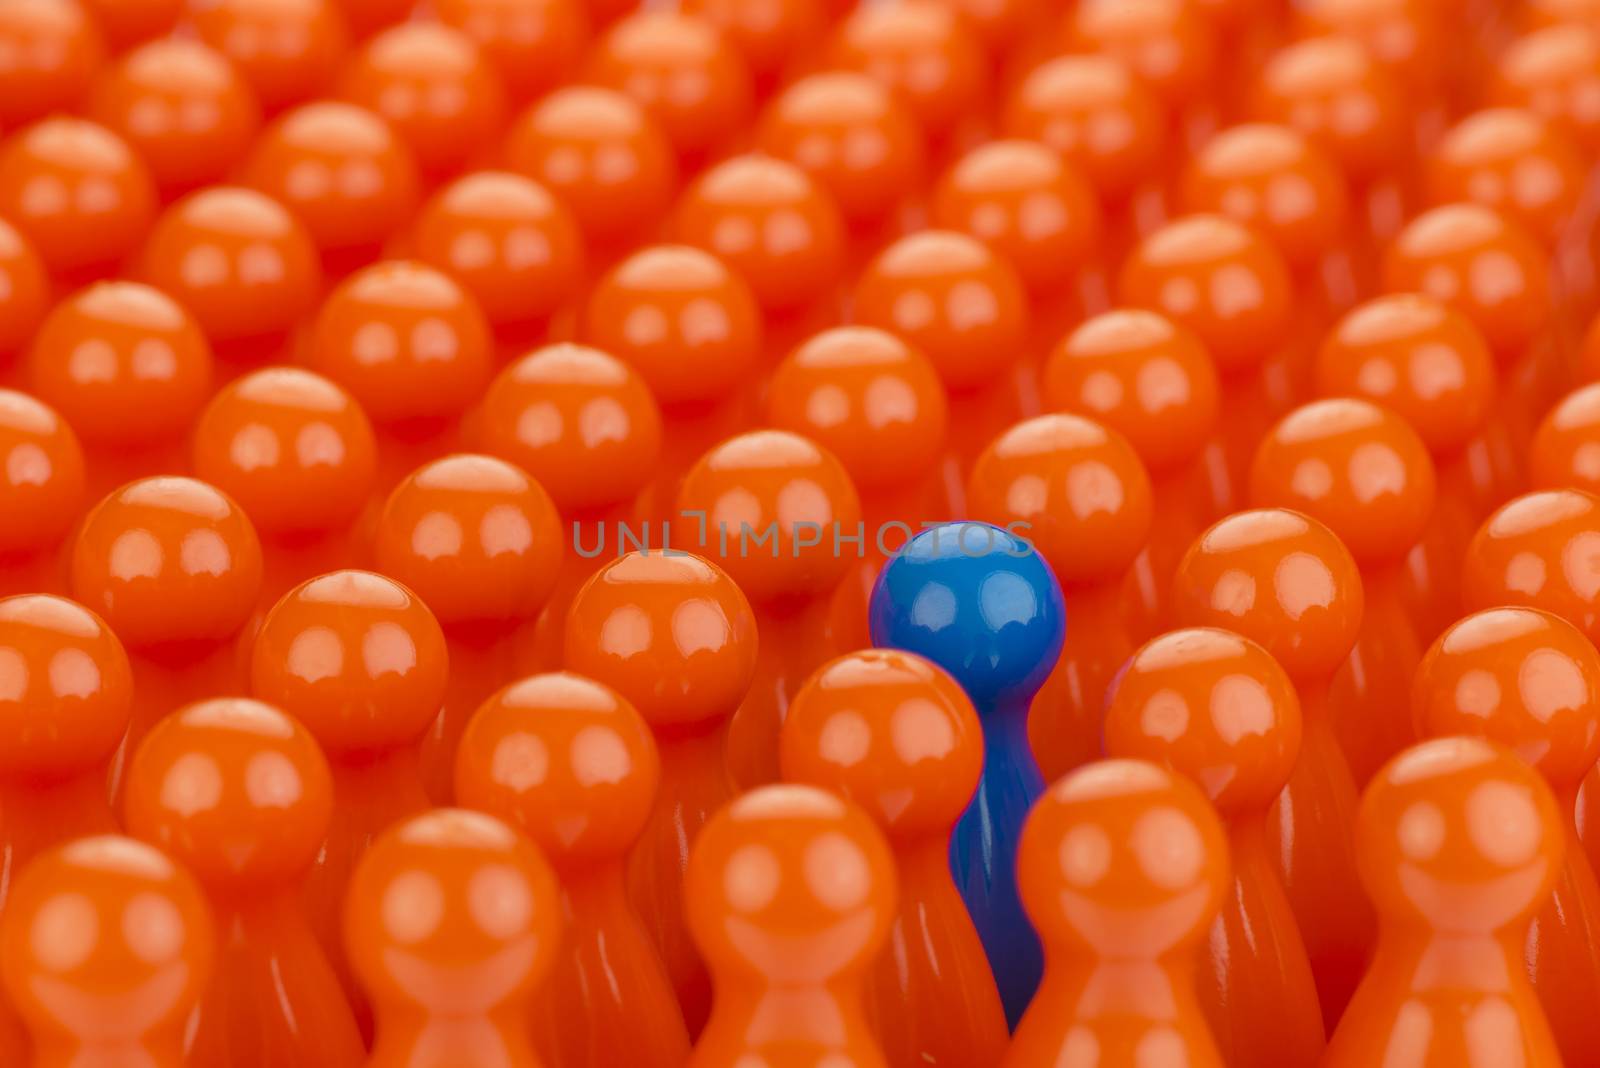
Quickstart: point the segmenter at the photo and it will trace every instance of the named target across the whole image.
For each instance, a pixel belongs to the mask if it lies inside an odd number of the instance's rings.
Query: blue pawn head
[[[951,522],[924,530],[911,540],[883,567],[872,594],[869,609],[871,637],[875,646],[896,648],[919,654],[946,669],[966,691],[982,713],[997,704],[1029,700],[1053,669],[1064,641],[1065,611],[1061,588],[1049,566],[1030,543],[1001,528],[978,522]]]

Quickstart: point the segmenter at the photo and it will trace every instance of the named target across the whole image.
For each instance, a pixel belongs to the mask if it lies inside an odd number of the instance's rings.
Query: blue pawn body
[[[976,795],[954,829],[951,842],[951,870],[983,943],[1010,1023],[1014,1029],[1036,988],[1042,971],[1042,952],[1036,934],[1021,907],[1016,885],[1015,855],[1021,824],[1045,785],[1029,744],[1026,726],[1030,703],[1057,661],[1065,634],[1065,609],[1061,589],[1050,568],[1030,544],[1000,528],[981,523],[955,522],[927,529],[907,543],[883,568],[869,604],[872,643],[916,653],[940,665],[963,686],[976,707],[984,730],[985,764]]]

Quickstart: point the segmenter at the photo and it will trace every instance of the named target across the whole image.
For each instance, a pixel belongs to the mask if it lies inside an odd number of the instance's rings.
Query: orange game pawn
[[[534,666],[542,670],[560,667],[567,612],[577,591],[600,566],[623,553],[624,530],[647,534],[637,513],[638,498],[656,472],[663,444],[662,415],[641,374],[613,356],[588,346],[561,342],[527,353],[500,372],[466,422],[464,433],[478,449],[514,464],[534,477],[548,492],[561,517],[563,537],[571,551],[563,554],[559,578],[538,620]]]
[[[624,862],[654,808],[661,768],[650,727],[627,700],[605,686],[564,671],[533,676],[511,684],[484,703],[469,722],[456,757],[456,797],[461,804],[501,818],[527,833],[550,861],[558,876],[565,930],[546,994],[533,1012],[534,1045],[547,1064],[573,1068],[681,1068],[689,1052],[689,1037],[666,970],[625,891]]]
[[[1166,210],[1163,172],[1171,140],[1162,106],[1153,89],[1121,62],[1108,55],[1059,55],[1033,69],[1013,91],[1000,116],[1001,130],[1008,136],[1038,141],[1083,171],[1095,188],[1104,211],[1107,254],[1111,263],[1122,257],[1132,242],[1164,221]]]
[[[452,277],[426,264],[408,260],[387,260],[357,271],[335,288],[321,305],[308,331],[305,349],[308,366],[348,389],[377,427],[380,461],[376,492],[387,493],[412,469],[460,447],[459,420],[482,393],[493,372],[493,342],[488,323],[473,297]]]
[[[822,71],[794,81],[774,98],[756,128],[756,143],[760,150],[798,165],[829,193],[847,221],[855,258],[886,240],[898,237],[911,222],[926,175],[926,146],[922,131],[906,105],[878,81],[866,75],[849,71]]]
[[[565,550],[558,514],[547,492],[521,469],[493,457],[457,453],[417,469],[390,496],[380,518],[374,554],[379,570],[414,591],[443,626],[449,650],[449,685],[443,706],[424,739],[421,756],[424,785],[436,804],[448,800],[452,791],[456,745],[467,720],[487,696],[531,667],[534,624],[555,587]]]
[[[180,705],[241,690],[243,674],[237,639],[258,604],[263,565],[259,540],[248,518],[232,499],[208,484],[187,478],[157,477],[130,483],[98,503],[82,521],[72,552],[70,582],[73,597],[103,616],[128,649],[135,682],[133,711],[126,740],[113,761],[112,794],[120,798],[125,762],[154,723]]]
[[[565,637],[565,664],[573,671],[606,684],[635,706],[654,732],[663,775],[653,811],[628,860],[628,895],[658,948],[692,1035],[704,1025],[710,1006],[709,978],[685,927],[683,878],[689,847],[711,814],[737,793],[723,756],[727,722],[747,695],[758,660],[756,623],[745,595],[728,575],[707,560],[687,554],[631,553],[606,565],[585,585],[573,602]]]
[[[925,229],[895,241],[869,264],[854,288],[854,320],[899,335],[930,358],[949,395],[951,436],[941,470],[948,502],[942,518],[966,516],[964,485],[972,464],[988,442],[1023,416],[1039,412],[1035,361],[1024,360],[1028,339],[1029,310],[1026,293],[1015,269],[988,246],[964,232]]]
[[[731,41],[708,20],[673,9],[646,9],[633,12],[612,25],[590,48],[582,80],[626,93],[657,120],[687,171],[694,171],[728,142],[748,123],[755,104],[750,69]]]
[[[832,198],[807,171],[787,161],[756,153],[734,156],[707,169],[684,191],[670,224],[675,239],[715,254],[746,281],[768,320],[768,346],[779,354],[818,327],[838,320],[845,251],[844,221]]]
[[[328,759],[334,800],[325,843],[304,879],[304,897],[310,922],[347,991],[364,1026],[370,1021],[344,956],[339,924],[349,874],[374,837],[389,825],[430,807],[419,767],[419,744],[445,701],[449,669],[445,636],[433,614],[414,593],[391,579],[366,571],[342,570],[315,577],[292,589],[266,614],[254,642],[250,670],[252,695],[287,711],[310,732]]]
[[[1027,914],[1039,930],[1046,954],[1045,976],[1001,1063],[1002,1068],[1042,1068],[1077,1063],[1189,1065],[1193,1068],[1222,1068],[1223,1063],[1194,990],[1194,956],[1229,886],[1228,844],[1224,828],[1200,791],[1185,779],[1144,761],[1108,760],[1083,766],[1049,787],[1028,815],[1018,847],[1018,882]]]
[[[76,836],[114,831],[116,824],[105,791],[106,766],[127,728],[133,697],[130,664],[120,642],[103,620],[75,602],[49,595],[23,595],[0,599],[0,776],[0,852],[4,870],[13,874],[44,848]],[[0,881],[0,910],[5,905],[5,884]]]
[[[549,866],[532,843],[497,818],[460,809],[436,809],[391,827],[372,846],[355,869],[346,903],[344,927],[348,956],[377,1010],[377,1033],[366,1068],[541,1068],[529,1038],[531,1000],[555,961],[562,932],[557,883]]]
[[[710,1020],[696,1044],[686,1068],[740,1068],[753,1062],[777,1068],[806,1068],[820,1064],[842,1068],[885,1068],[884,1056],[872,1034],[862,1003],[864,979],[873,959],[887,940],[895,913],[897,883],[893,858],[881,832],[864,811],[838,796],[809,786],[779,785],[757,788],[723,807],[705,826],[691,848],[685,882],[689,926],[713,973],[716,997]]]
[[[1520,487],[1522,452],[1532,431],[1532,420],[1557,397],[1560,381],[1551,310],[1556,302],[1548,254],[1531,232],[1503,213],[1475,202],[1447,204],[1420,214],[1401,231],[1384,255],[1381,287],[1389,293],[1416,292],[1431,296],[1457,309],[1479,328],[1499,364],[1507,387],[1501,391],[1493,415],[1494,424],[1507,439],[1511,456],[1496,505]]]
[[[1133,563],[1121,612],[1134,640],[1147,639],[1166,627],[1171,611],[1171,578],[1183,554],[1213,516],[1211,496],[1205,492],[1205,463],[1222,461],[1221,450],[1211,443],[1220,406],[1217,373],[1207,352],[1191,332],[1157,313],[1132,309],[1111,311],[1091,318],[1058,343],[1043,372],[1045,408],[1084,415],[1125,437],[1139,455],[1151,482],[1152,518],[1145,546]]]
[[[381,117],[355,105],[320,99],[283,114],[258,137],[240,172],[242,182],[279,200],[300,218],[322,255],[325,268],[332,277],[340,277],[376,257],[385,241],[402,229],[416,207],[418,184],[415,161],[393,128]]]
[[[348,392],[324,377],[299,368],[269,367],[243,376],[216,393],[201,414],[189,438],[193,471],[231,496],[251,520],[263,542],[262,607],[268,607],[293,586],[318,573],[336,568],[352,552],[356,522],[370,500],[376,475],[377,449],[373,430],[363,409]]]
[[[669,523],[679,519],[675,504],[683,475],[709,449],[747,426],[752,380],[763,351],[763,316],[749,285],[725,263],[701,249],[683,245],[655,245],[634,252],[598,281],[590,294],[579,325],[580,339],[632,366],[644,380],[661,407],[665,432],[659,465],[640,507],[645,519]]]
[[[1556,1068],[1563,1063],[1526,972],[1523,955],[1529,921],[1558,880],[1564,840],[1557,805],[1539,773],[1510,752],[1482,739],[1453,737],[1426,742],[1407,750],[1380,771],[1364,793],[1355,827],[1361,880],[1382,916],[1382,935],[1373,962],[1332,1037],[1324,1064],[1329,1068],[1368,1068],[1386,1061],[1416,1068],[1451,1068],[1471,1064]]]
[[[53,596],[25,595],[0,599],[0,710],[0,869],[13,877],[39,851],[74,836],[114,832],[117,827],[105,790],[108,762],[126,730],[132,703],[132,680],[128,659],[118,639],[101,619],[74,602]],[[25,1058],[25,1042],[10,1005],[0,999],[0,1063],[21,1065]],[[8,880],[0,880],[0,915],[6,907]]]
[[[288,362],[291,332],[313,313],[321,294],[322,274],[316,249],[307,230],[282,204],[255,189],[220,185],[198,191],[170,206],[157,220],[145,242],[134,270],[137,276],[171,296],[194,316],[228,374],[240,366],[266,361]]]
[[[214,948],[213,921],[196,880],[157,850],[133,839],[107,835],[78,839],[39,857],[18,875],[0,929],[0,973],[8,995],[27,1024],[33,1041],[33,1059],[8,1060],[7,1064],[37,1068],[184,1068],[189,1064],[186,1037],[193,1010],[212,973]]]
[[[303,913],[298,888],[323,845],[333,802],[328,766],[310,733],[276,708],[245,698],[225,698],[192,704],[156,724],[129,761],[124,813],[129,832],[174,854],[203,884],[217,923],[217,968],[201,1000],[191,1053],[197,1063],[269,1068],[290,1064],[316,1068],[350,1068],[363,1054],[361,1037],[339,984]]]
[[[1575,488],[1535,491],[1509,501],[1484,521],[1468,547],[1460,585],[1460,609],[1473,611],[1507,605],[1541,608],[1577,627],[1593,643],[1600,639],[1600,586],[1592,581],[1589,569],[1590,547],[1600,540],[1600,498]],[[1600,865],[1600,768],[1589,772],[1579,793],[1577,822],[1592,866]]]
[[[467,174],[439,190],[420,210],[409,237],[412,255],[455,279],[475,300],[490,325],[502,350],[545,340],[554,317],[577,298],[585,277],[584,242],[575,214],[540,183],[520,174],[486,170]]]
[[[85,492],[85,459],[79,440],[67,422],[54,410],[28,393],[0,388],[0,500],[0,579],[0,596],[28,592],[55,592],[65,589],[64,546],[83,509]]]
[[[1234,514],[1209,528],[1184,557],[1175,579],[1175,614],[1182,625],[1226,628],[1256,641],[1279,661],[1296,685],[1303,715],[1302,749],[1283,793],[1269,814],[1269,839],[1315,973],[1324,1021],[1338,1019],[1366,964],[1374,936],[1372,912],[1357,887],[1349,831],[1357,804],[1357,789],[1329,718],[1328,686],[1358,638],[1364,605],[1359,570],[1349,552],[1326,526],[1297,512],[1267,509]]]
[[[1529,450],[1529,475],[1531,487],[1537,489],[1577,488],[1592,493],[1600,493],[1600,383],[1590,383],[1572,391],[1547,413],[1537,429]]]
[[[1100,728],[1107,687],[1134,649],[1120,610],[1125,577],[1149,534],[1152,512],[1150,481],[1131,445],[1117,433],[1081,416],[1055,413],[1021,422],[997,438],[976,462],[967,487],[971,517],[1014,531],[1037,547],[1064,589],[1068,638],[1057,663],[1035,697],[1028,716],[1028,736],[1046,783],[1100,754]]]
[[[1485,431],[1496,389],[1493,359],[1481,334],[1466,317],[1433,297],[1405,293],[1373,298],[1346,314],[1326,337],[1316,358],[1317,392],[1326,397],[1360,397],[1396,413],[1415,430],[1431,454],[1435,468],[1435,507],[1422,541],[1407,557],[1404,593],[1419,641],[1425,645],[1459,616],[1457,584],[1465,551],[1479,521],[1493,506],[1496,444]]]
[[[140,282],[99,282],[58,302],[36,332],[26,361],[33,394],[59,411],[84,443],[89,455],[90,493],[97,497],[134,478],[183,470],[185,437],[213,387],[214,363],[211,349],[195,318],[169,295]]]
[[[1415,738],[1407,717],[1394,715],[1394,695],[1408,688],[1422,652],[1403,597],[1404,563],[1427,529],[1436,495],[1432,462],[1418,434],[1399,416],[1365,401],[1346,398],[1313,402],[1295,410],[1276,425],[1259,446],[1252,471],[1251,502],[1255,506],[1293,509],[1320,521],[1338,536],[1360,567],[1364,602],[1360,634],[1347,660],[1339,668],[1328,696],[1328,716],[1359,786]]]
[[[1218,433],[1226,462],[1212,477],[1211,493],[1219,512],[1231,511],[1244,498],[1253,451],[1277,414],[1287,411],[1297,399],[1288,361],[1279,357],[1291,331],[1292,284],[1283,256],[1261,236],[1228,217],[1192,214],[1168,224],[1143,239],[1123,263],[1118,284],[1119,299],[1125,304],[1157,311],[1194,332],[1210,354],[1224,383]]]
[[[795,697],[781,735],[781,759],[785,780],[831,789],[861,806],[881,826],[893,850],[900,896],[888,942],[892,950],[878,955],[868,985],[867,1012],[890,1068],[998,1064],[1008,1039],[1006,1019],[983,946],[952,880],[949,859],[951,828],[974,794],[983,763],[982,731],[970,699],[944,671],[915,655],[896,650],[874,649],[845,655],[821,667]]]
[[[1268,840],[1268,811],[1289,779],[1299,754],[1302,726],[1299,703],[1287,674],[1260,645],[1229,631],[1198,628],[1168,632],[1143,646],[1127,664],[1106,704],[1105,749],[1113,757],[1145,759],[1171,768],[1198,784],[1218,810],[1228,834],[1232,885],[1213,924],[1201,971],[1198,994],[1225,1063],[1236,1068],[1315,1068],[1327,1042],[1309,957],[1274,863]]]
[[[687,475],[679,494],[679,512],[701,527],[689,540],[704,555],[717,560],[751,600],[761,638],[755,682],[729,726],[727,763],[736,783],[746,788],[779,780],[778,737],[789,703],[806,678],[836,650],[826,632],[831,599],[853,562],[864,555],[865,534],[858,495],[841,462],[812,441],[784,431],[770,430],[742,434],[710,450]]]
[[[1534,916],[1525,951],[1528,970],[1568,1068],[1591,1068],[1600,1063],[1600,1052],[1592,1041],[1592,1008],[1600,999],[1600,889],[1576,831],[1575,806],[1580,783],[1600,754],[1600,656],[1582,633],[1564,620],[1536,609],[1509,607],[1474,613],[1453,626],[1432,646],[1417,673],[1411,705],[1421,736],[1480,735],[1512,749],[1544,776],[1556,797],[1565,844],[1556,886]]]
[[[870,647],[866,606],[882,561],[912,538],[920,523],[938,518],[943,495],[936,480],[949,426],[948,401],[942,384],[929,359],[897,336],[874,327],[840,326],[818,332],[795,349],[776,367],[767,391],[766,416],[772,426],[812,440],[839,458],[859,494],[866,541],[835,595],[831,624],[836,651]]]
[[[678,178],[676,159],[660,124],[630,97],[613,90],[584,85],[571,85],[559,88],[529,108],[513,122],[503,147],[508,167],[541,183],[571,209],[596,260],[603,264],[650,235],[668,210]],[[524,0],[494,0],[521,4]]]

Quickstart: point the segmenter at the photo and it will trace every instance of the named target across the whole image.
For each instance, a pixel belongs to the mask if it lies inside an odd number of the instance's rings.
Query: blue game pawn
[[[1027,716],[1031,702],[1055,664],[1064,640],[1065,612],[1061,589],[1049,566],[1028,542],[998,527],[976,522],[951,522],[922,531],[885,565],[870,599],[870,628],[873,644],[915,652],[946,669],[967,692],[982,719],[986,760],[976,795],[956,826],[951,841],[951,869],[985,948],[1010,1024],[1014,1027],[1032,997],[1042,970],[1041,946],[1018,901],[1014,858],[1022,822],[1045,785],[1028,741]]]

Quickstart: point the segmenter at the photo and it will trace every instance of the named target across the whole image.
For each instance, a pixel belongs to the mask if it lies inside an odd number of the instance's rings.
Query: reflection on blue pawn
[[[975,797],[953,831],[951,846],[952,872],[982,940],[1011,1026],[1015,1026],[1038,984],[1043,960],[1037,937],[1021,908],[1015,881],[1015,850],[1022,822],[1044,785],[1028,741],[1026,723],[1029,704],[1057,661],[1065,631],[1065,610],[1060,586],[1047,564],[1027,542],[990,524],[957,521],[922,531],[885,565],[870,599],[870,629],[874,645],[912,651],[941,665],[966,689],[982,720],[986,748],[984,771]]]

